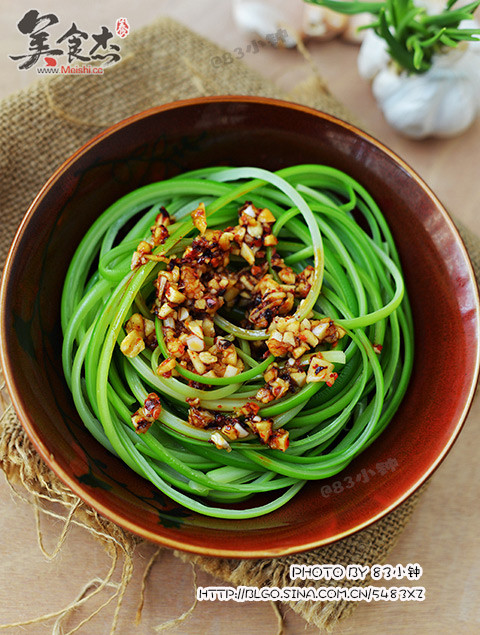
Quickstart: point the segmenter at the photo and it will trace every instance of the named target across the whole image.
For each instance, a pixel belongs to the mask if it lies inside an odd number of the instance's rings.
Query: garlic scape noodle
[[[254,167],[209,167],[138,188],[115,202],[96,220],[82,240],[69,266],[62,297],[63,369],[79,415],[90,433],[106,448],[177,503],[200,514],[229,519],[245,519],[269,513],[287,503],[307,481],[327,478],[340,472],[381,434],[395,413],[405,393],[413,365],[413,325],[398,254],[385,218],[368,192],[349,175],[326,165],[297,165],[274,172]]]

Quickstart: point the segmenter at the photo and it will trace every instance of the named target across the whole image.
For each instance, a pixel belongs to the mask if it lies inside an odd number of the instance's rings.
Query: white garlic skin
[[[372,80],[378,72],[387,67],[390,61],[390,57],[387,51],[387,44],[383,39],[376,35],[373,30],[368,30],[365,35],[363,42],[358,55],[357,62],[360,75],[365,79]]]
[[[364,78],[373,80],[372,91],[389,124],[399,132],[410,138],[419,139],[431,136],[446,137],[460,134],[470,126],[480,112],[480,42],[460,44],[458,48],[434,56],[431,68],[426,72],[419,74],[409,74],[405,71],[399,72],[389,58],[384,41],[371,31],[363,42],[358,59],[359,72]],[[469,20],[469,29],[473,24]]]

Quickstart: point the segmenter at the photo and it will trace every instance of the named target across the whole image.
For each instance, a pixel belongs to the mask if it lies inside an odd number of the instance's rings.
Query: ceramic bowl
[[[43,459],[76,494],[106,517],[149,540],[180,549],[213,556],[244,557],[277,556],[320,546],[350,535],[384,516],[407,498],[432,474],[452,445],[467,414],[476,383],[479,354],[479,304],[473,271],[463,244],[448,214],[423,181],[400,159],[370,136],[335,118],[306,107],[269,99],[230,96],[188,100],[150,109],[113,126],[83,146],[54,173],[30,207],[18,231],[6,263],[1,293],[1,338],[3,367],[13,403],[23,426]],[[414,369],[408,391],[396,415],[382,435],[342,473],[325,481],[311,482],[286,506],[261,518],[233,522],[199,516],[170,501],[101,446],[87,432],[77,414],[63,376],[61,364],[60,296],[67,267],[80,239],[100,213],[115,200],[139,186],[207,165],[254,165],[274,170],[298,163],[326,163],[349,173],[371,192],[386,216],[399,249],[414,317],[416,345]]]

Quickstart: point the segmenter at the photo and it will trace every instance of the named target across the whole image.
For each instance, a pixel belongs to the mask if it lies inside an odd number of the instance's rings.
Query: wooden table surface
[[[479,491],[480,403],[477,399],[457,443],[438,470],[408,526],[388,559],[390,564],[419,562],[425,571],[421,582],[427,589],[424,603],[362,603],[352,617],[335,628],[333,634],[356,635],[421,633],[425,635],[459,633],[467,635],[480,633],[480,542],[477,535],[480,518]],[[52,561],[47,561],[38,549],[34,515],[31,506],[13,497],[2,474],[0,484],[0,625],[58,610],[73,600],[89,579],[105,576],[110,563],[101,546],[79,527],[72,527],[61,553]],[[359,77],[355,65],[358,48],[337,41],[309,46],[314,60],[332,92],[345,103],[366,128],[414,167],[452,213],[480,235],[479,195],[480,119],[464,135],[448,140],[410,141],[399,136],[385,123],[372,98],[368,84]],[[42,12],[53,11],[65,23],[74,21],[89,30],[124,15],[135,29],[166,13],[231,51],[240,46],[246,47],[250,39],[235,30],[228,0],[185,0],[148,2],[139,0],[134,5],[126,0],[97,2],[89,0],[67,6],[59,0],[43,0]],[[135,554],[135,573],[125,597],[117,632],[121,635],[154,633],[154,627],[181,614],[192,604],[192,569],[164,549],[151,572],[141,625],[133,626],[143,569],[156,548],[144,543]],[[206,602],[199,604],[191,617],[170,632],[212,635],[228,631],[239,635],[276,633],[276,617],[269,603]],[[32,4],[30,0],[14,2],[0,1],[0,98],[36,80],[35,72],[20,72],[6,55],[17,52],[24,42],[15,25]],[[289,91],[310,72],[303,58],[295,51],[262,50],[256,55],[245,55],[244,62]],[[114,609],[109,606],[78,632],[96,635],[108,634]],[[288,608],[284,612],[286,634],[316,633],[318,629],[308,626]],[[61,521],[42,518],[41,526],[46,548],[52,550],[62,529]],[[53,621],[22,628],[21,633],[51,633]],[[71,630],[89,611],[85,607],[65,624],[65,632]],[[199,571],[198,585],[215,585],[216,580]],[[300,0],[288,1],[290,11],[299,10]],[[21,632],[17,627],[6,632]]]

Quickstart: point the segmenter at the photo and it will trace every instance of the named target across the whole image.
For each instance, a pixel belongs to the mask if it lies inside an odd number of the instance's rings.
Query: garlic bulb
[[[314,38],[320,41],[327,41],[339,36],[344,40],[350,43],[359,44],[363,41],[366,33],[364,30],[358,31],[358,27],[370,24],[373,20],[373,16],[368,13],[362,13],[350,15],[344,14],[323,6],[309,4],[305,3],[303,10],[303,20],[302,31],[305,36]]]
[[[372,15],[368,13],[360,13],[349,16],[346,28],[341,35],[342,39],[353,44],[361,44],[365,38],[368,31],[366,30],[357,30],[361,27],[371,24],[373,21]]]
[[[288,48],[296,47],[296,40],[294,33],[288,33],[286,26],[288,20],[284,13],[275,6],[266,2],[259,0],[233,0],[233,17],[238,28],[248,34],[253,34],[268,40],[273,44],[280,44]]]
[[[387,45],[385,40],[376,35],[374,31],[368,29],[358,55],[357,62],[359,73],[364,79],[372,80],[380,71],[388,66],[390,61],[390,57],[387,51]]]
[[[372,91],[389,124],[398,131],[411,138],[420,139],[428,136],[447,137],[461,133],[469,127],[480,112],[480,42],[465,42],[457,47],[435,55],[430,69],[420,74],[409,74],[405,71],[399,71],[389,57],[385,41],[370,30],[361,47],[358,59],[359,72],[365,78],[373,80]]]
[[[348,16],[339,13],[325,7],[306,4],[304,8],[302,29],[304,34],[309,37],[313,37],[321,41],[327,41],[344,32],[348,24]]]

